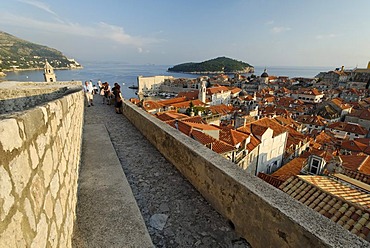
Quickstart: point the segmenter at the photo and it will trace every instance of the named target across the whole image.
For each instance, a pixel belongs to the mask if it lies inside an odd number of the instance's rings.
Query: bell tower
[[[203,81],[202,80],[200,84],[198,98],[201,102],[206,103],[206,84],[204,80]]]
[[[56,76],[54,72],[54,68],[51,66],[47,60],[48,59],[45,59],[44,74],[43,73],[45,81],[46,82],[56,82]]]

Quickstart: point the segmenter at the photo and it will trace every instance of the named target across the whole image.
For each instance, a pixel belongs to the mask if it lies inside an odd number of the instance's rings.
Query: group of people
[[[107,82],[101,83],[100,79],[98,82],[98,87],[94,87],[91,80],[89,81],[85,81],[84,89],[85,97],[87,102],[87,106],[90,107],[90,106],[94,106],[93,101],[93,95],[96,94],[100,94],[103,98],[103,104],[107,103],[107,105],[115,104],[115,110],[117,114],[121,114],[122,112],[122,105],[124,98],[122,97],[121,88],[119,84],[114,82],[114,86],[111,90],[109,83]]]

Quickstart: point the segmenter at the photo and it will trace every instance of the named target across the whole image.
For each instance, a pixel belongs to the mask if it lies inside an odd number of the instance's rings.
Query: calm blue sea
[[[108,81],[111,85],[115,82],[118,82],[122,88],[122,93],[125,98],[137,97],[135,94],[135,90],[127,87],[132,85],[136,85],[137,76],[171,75],[177,78],[195,78],[200,75],[177,73],[170,73],[166,70],[173,65],[133,65],[116,62],[80,62],[85,68],[78,70],[57,70],[55,71],[58,81],[68,81],[72,80],[77,81],[81,81],[92,80],[95,84],[99,79],[103,82]],[[325,67],[266,67],[269,75],[296,77],[315,77],[319,72],[332,70],[335,68]],[[8,72],[6,77],[2,80],[11,81],[33,81],[37,82],[44,81],[42,69],[37,71],[30,71]],[[265,67],[256,66],[254,75],[261,75]]]

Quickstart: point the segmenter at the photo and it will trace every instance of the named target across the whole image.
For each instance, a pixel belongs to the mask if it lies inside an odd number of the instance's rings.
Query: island
[[[4,72],[8,71],[29,70],[39,70],[43,69],[45,64],[45,59],[52,65],[54,69],[79,69],[83,67],[75,60],[71,58],[68,58],[59,51],[55,49],[45,46],[33,43],[16,37],[7,33],[0,31],[0,76],[5,76]]]
[[[168,69],[169,72],[189,73],[194,74],[214,74],[227,73],[225,74],[232,73],[253,73],[255,68],[248,63],[225,57],[219,57],[214,59],[209,60],[198,63],[193,62],[176,65]]]

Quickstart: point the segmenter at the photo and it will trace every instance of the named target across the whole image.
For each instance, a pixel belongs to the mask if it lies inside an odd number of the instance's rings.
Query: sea
[[[120,84],[123,97],[127,99],[132,98],[137,98],[136,91],[137,90],[128,88],[133,85],[137,85],[137,76],[148,76],[163,75],[172,76],[176,78],[195,78],[201,76],[198,74],[189,74],[169,72],[166,70],[174,65],[156,65],[152,64],[142,65],[133,65],[125,63],[115,62],[79,62],[83,65],[83,69],[65,70],[54,70],[58,81],[83,81],[81,82],[92,80],[93,84],[97,84],[97,81],[108,82],[112,85],[116,82]],[[269,75],[295,77],[302,77],[313,78],[320,72],[332,70],[335,68],[327,67],[307,67],[269,66],[263,67],[255,66],[255,75],[261,75],[265,68]],[[6,72],[7,76],[4,78],[0,78],[1,81],[42,82],[44,81],[42,70],[36,70],[32,71],[24,71]]]

